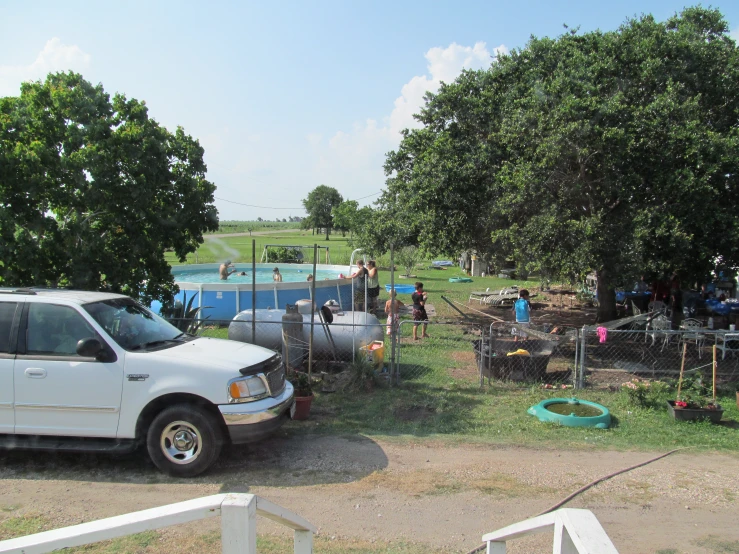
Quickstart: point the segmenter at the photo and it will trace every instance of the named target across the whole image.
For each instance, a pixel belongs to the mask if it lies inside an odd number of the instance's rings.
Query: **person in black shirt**
[[[365,311],[365,300],[366,286],[368,274],[368,270],[364,267],[364,263],[361,259],[357,261],[357,270],[351,276],[354,281],[354,311]]]
[[[415,291],[412,295],[413,307],[413,318],[414,320],[413,335],[414,340],[419,340],[417,333],[418,327],[420,322],[424,322],[422,330],[422,338],[430,338],[426,331],[427,331],[428,316],[426,315],[425,305],[428,295],[423,289],[423,283],[419,282],[415,282]]]

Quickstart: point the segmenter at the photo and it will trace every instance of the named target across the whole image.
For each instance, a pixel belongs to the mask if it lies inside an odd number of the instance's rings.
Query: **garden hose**
[[[547,509],[533,517],[539,517],[555,510],[559,508],[580,494],[601,482],[612,478],[619,475],[649,464],[666,457],[676,452],[690,448],[696,448],[693,446],[688,446],[675,449],[645,461],[617,471],[599,478],[587,484]],[[484,543],[468,552],[467,554],[474,554],[483,550],[486,548],[486,544]]]

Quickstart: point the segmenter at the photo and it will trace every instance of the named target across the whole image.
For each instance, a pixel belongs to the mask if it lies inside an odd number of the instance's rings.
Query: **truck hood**
[[[257,364],[272,357],[276,354],[271,350],[258,346],[241,342],[214,338],[201,337],[177,346],[161,350],[149,354],[159,358],[181,360],[189,364],[194,363],[236,371],[242,368]]]

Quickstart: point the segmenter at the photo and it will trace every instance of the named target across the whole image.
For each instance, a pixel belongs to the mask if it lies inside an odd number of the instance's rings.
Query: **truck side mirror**
[[[93,357],[97,358],[99,354],[103,351],[103,345],[98,339],[91,337],[90,338],[80,339],[77,344],[76,348],[76,352],[79,356],[86,357]]]

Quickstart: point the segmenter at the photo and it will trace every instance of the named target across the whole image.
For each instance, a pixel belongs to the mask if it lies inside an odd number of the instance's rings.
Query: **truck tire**
[[[223,443],[222,432],[214,416],[204,409],[193,405],[182,404],[166,408],[155,417],[147,432],[147,450],[152,461],[163,473],[178,477],[193,477],[207,470],[218,459]]]

